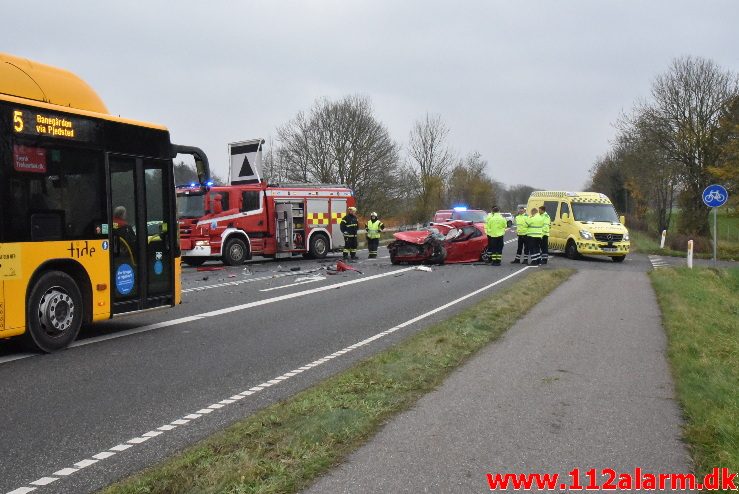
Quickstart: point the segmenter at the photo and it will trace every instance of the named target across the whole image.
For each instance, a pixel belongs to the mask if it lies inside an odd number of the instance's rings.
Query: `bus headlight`
[[[209,246],[209,241],[207,240],[200,240],[195,242],[195,246],[198,247]]]
[[[592,234],[589,231],[585,230],[580,230],[579,233],[581,237],[582,238],[586,240],[592,240],[593,238]]]

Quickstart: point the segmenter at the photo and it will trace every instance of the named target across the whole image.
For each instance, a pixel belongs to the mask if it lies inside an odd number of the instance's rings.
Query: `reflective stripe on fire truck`
[[[309,224],[324,225],[329,225],[328,213],[307,213],[307,220]]]

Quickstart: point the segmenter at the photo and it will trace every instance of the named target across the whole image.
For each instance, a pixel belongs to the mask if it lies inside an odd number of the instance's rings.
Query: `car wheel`
[[[625,261],[626,256],[611,256],[612,260],[615,262],[620,263]]]
[[[246,243],[239,238],[233,238],[228,240],[225,246],[222,257],[224,264],[232,266],[242,265],[246,259],[247,251]]]
[[[329,245],[327,237],[325,235],[317,233],[311,237],[310,244],[309,252],[311,256],[316,259],[321,259],[325,258],[327,254],[329,249]]]
[[[31,290],[28,302],[26,344],[33,348],[48,353],[63,349],[73,342],[80,330],[84,309],[80,290],[75,281],[66,273],[59,271],[51,271],[42,275]]]
[[[189,257],[183,257],[182,259],[184,263],[190,266],[195,267],[201,266],[203,264],[207,261],[207,257],[191,257],[187,256]]]
[[[572,260],[576,259],[580,256],[579,255],[576,244],[573,240],[569,240],[566,246],[565,252],[567,257]]]

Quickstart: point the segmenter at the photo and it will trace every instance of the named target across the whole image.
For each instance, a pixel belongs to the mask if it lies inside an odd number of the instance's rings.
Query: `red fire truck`
[[[220,186],[213,186],[206,195],[193,196],[189,187],[178,187],[177,196],[182,260],[189,265],[198,266],[210,259],[220,258],[226,265],[238,265],[254,256],[281,258],[301,254],[323,259],[329,251],[343,248],[343,237],[338,224],[349,206],[354,206],[355,202],[351,189],[338,185],[321,185],[299,184],[271,185],[260,182],[255,184]]]

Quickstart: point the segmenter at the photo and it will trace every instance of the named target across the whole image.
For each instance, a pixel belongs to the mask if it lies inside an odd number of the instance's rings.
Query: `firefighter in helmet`
[[[370,219],[366,224],[366,229],[369,258],[376,258],[381,234],[385,227],[384,223],[379,220],[376,212],[371,212]]]
[[[340,230],[342,231],[344,238],[343,258],[346,259],[349,257],[352,259],[356,259],[357,245],[358,220],[356,216],[357,208],[352,206],[347,209],[347,214],[341,219],[340,226]]]

